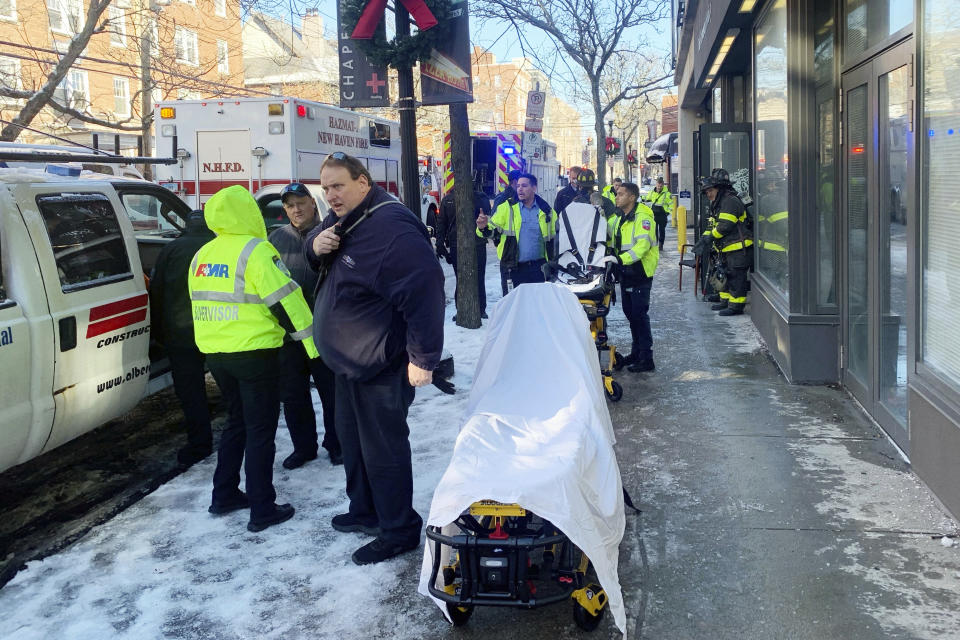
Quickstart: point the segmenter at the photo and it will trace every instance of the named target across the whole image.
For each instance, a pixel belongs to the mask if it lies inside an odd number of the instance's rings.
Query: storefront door
[[[913,270],[909,268],[913,252],[912,229],[915,223],[913,184],[914,156],[912,40],[907,40],[842,76],[842,104],[844,175],[843,259],[842,356],[843,381],[872,416],[905,451],[908,445],[906,374],[914,351],[907,338],[912,335],[913,314],[908,312]]]

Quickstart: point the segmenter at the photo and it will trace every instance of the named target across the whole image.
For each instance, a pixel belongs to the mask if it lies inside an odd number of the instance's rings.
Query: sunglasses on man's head
[[[306,186],[301,183],[292,183],[285,186],[280,192],[281,201],[283,201],[287,195],[309,196],[311,195]]]
[[[329,157],[339,161],[344,161],[348,159],[347,153],[337,151],[337,152],[331,153]]]

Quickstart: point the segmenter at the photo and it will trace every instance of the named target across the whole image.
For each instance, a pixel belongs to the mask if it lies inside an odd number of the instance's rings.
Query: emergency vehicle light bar
[[[0,161],[35,162],[92,162],[107,164],[175,164],[179,161],[175,158],[160,158],[137,156],[132,157],[108,155],[34,152],[13,152],[0,150]]]

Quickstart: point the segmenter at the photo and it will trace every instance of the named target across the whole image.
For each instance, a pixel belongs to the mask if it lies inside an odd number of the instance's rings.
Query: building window
[[[190,4],[188,5],[196,6],[196,0],[178,0],[181,2],[185,4]]]
[[[960,315],[957,311],[960,294],[960,252],[955,243],[956,231],[957,197],[956,178],[960,171],[960,87],[956,80],[960,75],[960,25],[957,21],[955,0],[926,0],[924,5],[923,98],[924,110],[923,129],[924,139],[921,169],[921,251],[923,274],[921,301],[922,330],[922,358],[925,364],[960,389]]]
[[[226,0],[214,0],[215,12],[216,16],[222,17],[226,17]]]
[[[788,154],[787,49],[786,2],[773,3],[755,29],[755,137],[757,203],[754,212],[755,222],[754,226],[757,268],[784,296],[788,298],[788,231],[787,208],[788,180]]]
[[[86,71],[83,70],[71,69],[61,82],[57,91],[57,96],[64,106],[82,112],[86,110],[90,103],[88,76]]]
[[[721,82],[718,77],[712,92],[712,104],[711,121],[714,123],[722,123],[722,99]]]
[[[498,75],[494,77],[494,86],[496,87],[500,87],[502,82],[501,77]]]
[[[183,64],[188,64],[194,66],[198,66],[198,38],[196,32],[177,26],[175,29],[175,57],[177,62]]]
[[[51,30],[58,33],[73,35],[79,30],[83,20],[83,7],[82,0],[47,0],[47,6],[49,25]]]
[[[195,90],[179,88],[177,91],[177,100],[196,100],[201,98],[201,94]]]
[[[913,0],[844,0],[844,22],[845,36],[843,49],[845,60],[851,61],[867,50],[884,41],[890,36],[913,22]]]
[[[17,17],[16,6],[15,0],[0,0],[0,20],[7,20],[16,21]]]
[[[217,40],[217,69],[219,74],[224,75],[229,74],[229,62],[228,45],[226,41],[222,40]]]
[[[6,56],[0,56],[0,87],[7,89],[18,90],[23,90],[23,84],[20,60],[15,58],[11,58]],[[22,99],[0,96],[0,104],[7,105],[20,105],[24,103]]]
[[[835,93],[835,34],[834,15],[835,5],[833,0],[816,0],[814,6],[814,75],[816,83],[816,128],[817,160],[816,201],[817,223],[817,304],[822,307],[836,307],[836,272],[837,224],[835,189],[837,168],[835,149],[837,130],[835,124],[837,116]]]
[[[110,5],[109,10],[110,36],[111,45],[116,46],[126,46],[126,32],[125,15],[124,11],[121,7]]]
[[[129,81],[127,78],[115,77],[113,79],[114,107],[114,111],[117,116],[128,117],[130,114],[130,104]]]

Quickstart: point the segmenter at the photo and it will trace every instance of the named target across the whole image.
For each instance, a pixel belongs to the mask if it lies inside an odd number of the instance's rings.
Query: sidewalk
[[[960,545],[945,547],[941,536],[958,534],[958,524],[948,517],[894,449],[840,389],[787,385],[765,354],[748,316],[718,319],[690,290],[677,293],[676,250],[665,252],[653,288],[652,315],[657,371],[652,374],[617,374],[625,389],[623,401],[609,405],[618,438],[617,453],[624,482],[643,513],[629,516],[621,550],[620,577],[627,606],[629,638],[708,640],[954,638],[960,628]],[[298,510],[293,520],[255,535],[245,531],[246,515],[208,516],[213,459],[195,466],[61,553],[31,564],[0,592],[0,637],[20,640],[59,637],[74,640],[114,638],[242,639],[493,638],[534,640],[618,637],[610,616],[589,636],[576,629],[567,604],[533,611],[477,609],[466,628],[450,628],[432,603],[416,593],[422,555],[418,551],[376,566],[356,567],[348,556],[366,537],[332,531],[329,518],[346,508],[342,470],[321,459],[291,473],[279,465],[292,448],[284,426],[278,434],[275,480],[280,502],[290,501]],[[449,459],[484,334],[452,325],[453,302],[447,308],[446,342],[456,359],[458,395],[445,397],[432,389],[419,391],[410,416],[415,475],[415,507],[426,517],[434,488]],[[610,339],[620,348],[629,344],[629,333],[619,305],[611,313]],[[499,297],[499,275],[495,257],[486,269],[490,305]],[[448,300],[452,299],[453,279],[446,264]]]
[[[764,351],[748,315],[721,319],[689,291],[677,293],[677,246],[671,228],[654,287],[652,315],[657,373],[648,376],[621,376],[625,400],[611,407],[623,479],[643,513],[629,520],[621,557],[621,579],[631,603],[629,637],[665,639],[797,639],[956,638],[960,632],[960,540],[940,540],[944,534],[957,535],[958,527],[909,469],[896,449],[839,388],[788,385]],[[617,312],[612,335],[623,335],[627,328]]]

